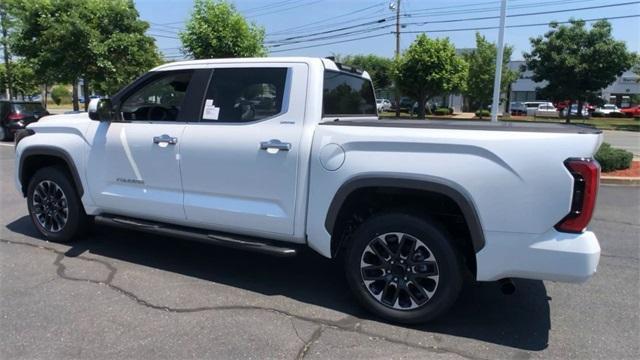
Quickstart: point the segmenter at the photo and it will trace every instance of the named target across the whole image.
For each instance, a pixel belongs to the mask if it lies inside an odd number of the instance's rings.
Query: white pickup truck
[[[572,282],[584,281],[595,273],[601,251],[595,235],[586,229],[594,210],[599,183],[599,165],[591,158],[602,141],[600,132],[591,128],[554,124],[379,120],[373,88],[368,74],[323,58],[206,59],[166,64],[147,73],[109,99],[93,100],[88,113],[50,116],[16,135],[16,179],[18,188],[27,199],[29,212],[38,232],[51,241],[67,241],[80,237],[93,222],[290,257],[305,245],[327,257],[340,259],[354,296],[368,309],[391,321],[410,323],[427,321],[443,313],[456,301],[465,271],[478,281],[494,281],[513,277]]]

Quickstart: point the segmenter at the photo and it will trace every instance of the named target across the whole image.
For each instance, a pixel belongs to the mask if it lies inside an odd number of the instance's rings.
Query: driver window
[[[176,121],[179,113],[189,84],[192,76],[192,71],[182,72],[168,72],[160,76],[136,91],[125,100],[122,105],[120,110],[124,120],[139,121]]]

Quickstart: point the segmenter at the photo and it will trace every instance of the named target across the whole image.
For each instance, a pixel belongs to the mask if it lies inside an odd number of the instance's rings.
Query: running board
[[[95,222],[98,224],[127,229],[131,229],[159,235],[174,237],[203,242],[239,249],[257,252],[282,257],[291,257],[297,255],[297,250],[291,247],[287,247],[279,244],[275,241],[254,237],[217,232],[162,223],[111,215],[99,215],[95,217]]]

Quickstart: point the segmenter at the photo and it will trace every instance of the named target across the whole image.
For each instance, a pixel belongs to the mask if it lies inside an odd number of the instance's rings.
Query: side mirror
[[[88,106],[88,115],[91,120],[102,121],[113,121],[115,113],[114,112],[112,103],[110,99],[92,99]]]

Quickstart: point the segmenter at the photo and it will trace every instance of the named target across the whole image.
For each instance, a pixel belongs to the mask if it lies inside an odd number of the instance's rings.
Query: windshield
[[[325,71],[324,77],[323,94],[323,116],[362,116],[366,115],[373,116],[377,116],[376,102],[372,84],[369,80],[356,75],[343,72],[333,71]]]
[[[44,112],[45,110],[40,103],[14,103],[13,106],[13,111],[24,114],[29,113],[31,114]]]

